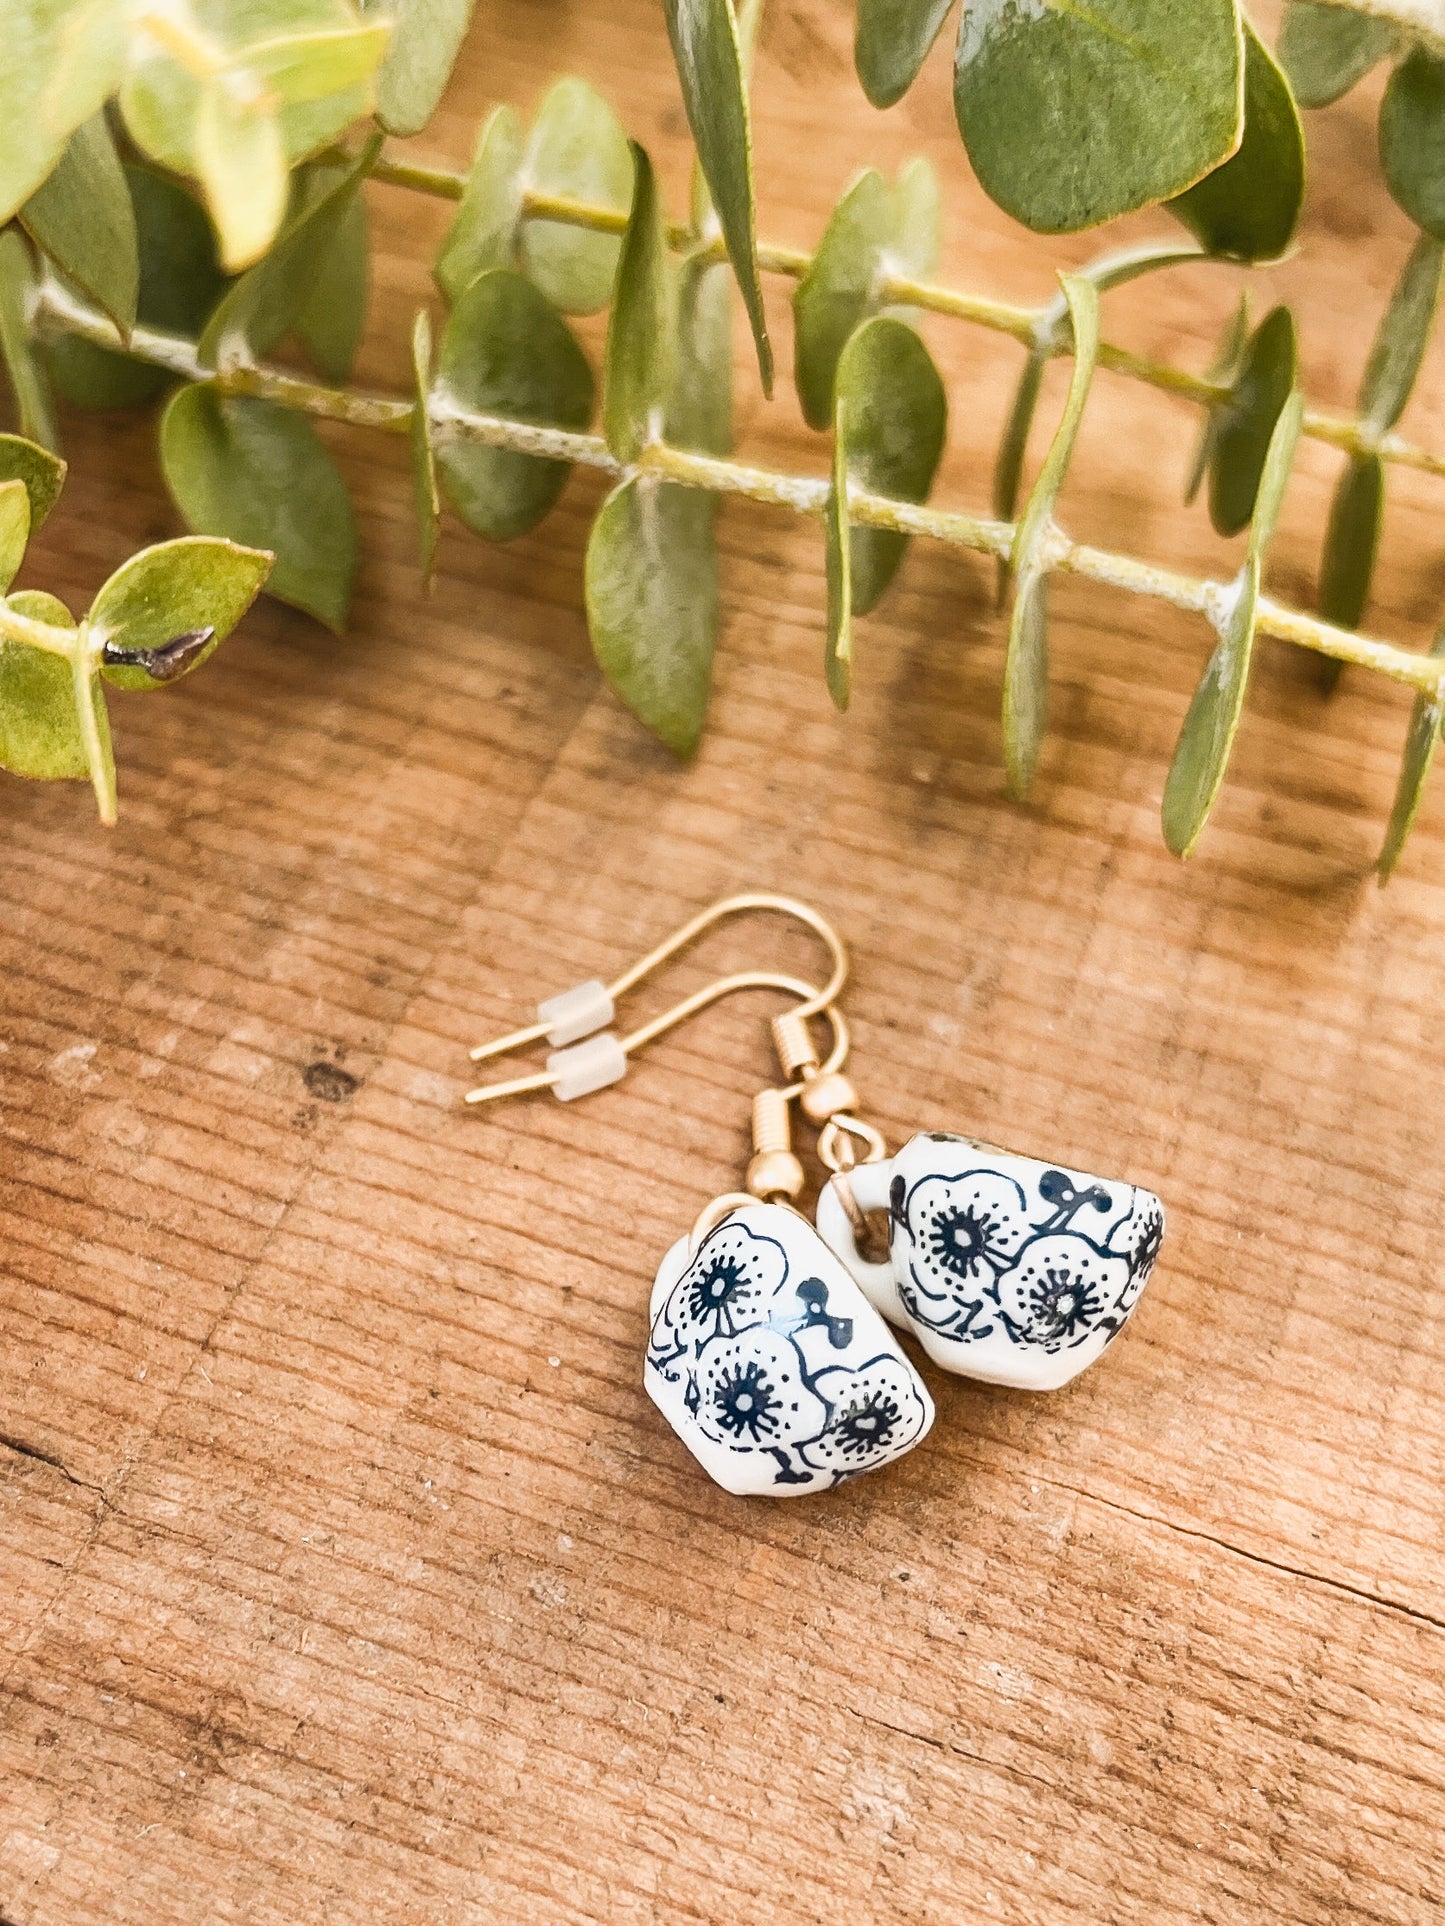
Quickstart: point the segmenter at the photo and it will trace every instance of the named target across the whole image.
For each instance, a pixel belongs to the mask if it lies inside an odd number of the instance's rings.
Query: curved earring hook
[[[465,1094],[465,1103],[478,1104],[553,1088],[564,1102],[621,1080],[631,1055],[725,996],[744,990],[761,989],[782,990],[800,999],[789,1015],[806,1019],[822,1011],[832,1030],[832,1045],[822,1069],[826,1074],[841,1069],[849,1053],[850,1037],[846,1021],[834,1004],[821,1005],[821,994],[811,983],[783,973],[752,971],[719,978],[620,1040],[609,1033],[590,1037],[549,1057],[546,1070],[526,1077],[484,1085]],[[801,1091],[802,1083],[792,1083],[780,1094],[789,1100]]]
[[[485,1061],[545,1039],[560,1049],[607,1027],[614,1019],[616,1001],[713,925],[731,915],[754,912],[773,912],[794,917],[819,937],[828,950],[834,968],[821,990],[806,985],[806,1000],[791,1014],[808,1019],[834,1004],[845,983],[849,969],[846,949],[835,930],[817,911],[794,897],[751,891],[720,900],[703,910],[609,984],[594,980],[539,1005],[539,1021],[469,1051],[472,1062]],[[778,986],[799,981],[760,973],[749,973],[721,980],[716,994],[728,994],[731,988]],[[663,1032],[652,1028],[633,1048]],[[690,1015],[693,1009],[680,1005]]]

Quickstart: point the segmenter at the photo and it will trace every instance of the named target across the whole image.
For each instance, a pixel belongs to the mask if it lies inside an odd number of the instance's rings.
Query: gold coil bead
[[[754,1100],[752,1114],[752,1130],[753,1148],[755,1152],[791,1149],[791,1132],[788,1100],[781,1089],[769,1088],[758,1093]]]
[[[840,1071],[804,1080],[799,1100],[803,1112],[811,1122],[822,1126],[839,1113],[856,1111],[859,1103],[858,1091],[850,1079]]]
[[[784,1076],[790,1080],[818,1064],[817,1051],[806,1020],[792,1011],[786,1011],[773,1018],[771,1026],[775,1047]]]

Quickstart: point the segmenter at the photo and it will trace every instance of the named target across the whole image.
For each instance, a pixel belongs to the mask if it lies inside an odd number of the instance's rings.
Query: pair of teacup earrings
[[[734,1494],[803,1495],[889,1463],[922,1441],[935,1410],[923,1381],[883,1320],[914,1334],[936,1365],[969,1378],[1034,1391],[1058,1388],[1096,1360],[1126,1322],[1148,1278],[1163,1238],[1163,1206],[1151,1192],[1003,1150],[965,1135],[922,1131],[891,1157],[878,1131],[858,1117],[858,1092],[844,1072],[851,1040],[837,1001],[849,971],[844,945],[820,914],[793,898],[752,892],[715,902],[608,986],[594,980],[539,1005],[537,1022],[470,1052],[476,1062],[546,1039],[554,1047],[543,1072],[470,1091],[474,1104],[546,1089],[568,1102],[620,1080],[633,1053],[718,999],[743,989],[779,989],[797,1000],[770,1025],[784,1081],[754,1099],[752,1155],[742,1189],[715,1197],[663,1258],[652,1290],[644,1385],[674,1431],[716,1482]],[[715,922],[751,910],[796,916],[826,943],[834,968],[823,987],[774,971],[749,971],[721,978],[622,1039],[610,1032],[617,1000]],[[811,1224],[796,1206],[807,1179],[790,1141],[793,1105],[818,1129],[817,1156],[829,1173]],[[870,1213],[887,1211],[887,1256],[870,1255]],[[821,1017],[832,1034],[821,1058],[811,1027]]]

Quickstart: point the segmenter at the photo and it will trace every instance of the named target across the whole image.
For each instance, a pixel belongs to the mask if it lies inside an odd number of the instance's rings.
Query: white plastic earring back
[[[547,1060],[547,1074],[551,1079],[551,1087],[556,1098],[565,1102],[588,1095],[621,1080],[627,1069],[627,1056],[623,1043],[611,1032],[589,1037],[549,1056]]]
[[[570,990],[543,1001],[538,1005],[539,1026],[545,1026],[546,1040],[556,1049],[561,1049],[608,1027],[615,1018],[615,1001],[605,985],[598,979],[591,979]],[[473,1060],[479,1060],[477,1051],[472,1051]]]

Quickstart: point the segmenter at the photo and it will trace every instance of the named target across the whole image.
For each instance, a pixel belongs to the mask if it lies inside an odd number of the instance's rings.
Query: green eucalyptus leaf
[[[847,464],[842,436],[834,436],[830,486],[824,513],[826,600],[825,682],[834,704],[841,711],[846,710],[851,697],[853,600]]]
[[[609,103],[585,81],[571,76],[555,83],[543,100],[528,139],[522,177],[527,192],[579,201],[627,212],[633,198],[633,155],[625,131]],[[557,309],[570,314],[589,314],[603,309],[610,300],[621,246],[616,236],[539,218],[528,218],[521,225],[519,241],[521,267]]]
[[[385,10],[393,20],[393,34],[378,76],[377,116],[385,131],[396,136],[411,136],[421,131],[432,117],[452,72],[472,14],[474,0],[385,0]]]
[[[1274,259],[1283,254],[1293,238],[1303,203],[1305,179],[1304,137],[1299,114],[1284,74],[1253,29],[1245,24],[1245,117],[1242,141],[1232,156],[1169,204],[1170,209],[1210,253],[1250,262]]]
[[[953,4],[953,0],[857,0],[855,43],[855,67],[865,93],[874,107],[885,108],[895,104],[911,87]]]
[[[139,243],[140,265],[138,320],[171,333],[196,337],[228,284],[219,267],[213,228],[202,207],[183,186],[145,164],[124,167]],[[135,407],[156,397],[172,379],[164,370],[74,336],[60,335],[44,343],[44,358],[57,391],[71,404],[90,409]]]
[[[26,618],[74,633],[78,627],[73,615],[61,599],[48,591],[32,590],[16,591],[5,598],[5,605]]]
[[[1272,432],[1260,476],[1248,539],[1248,551],[1262,560],[1275,531],[1290,476],[1303,420],[1303,397],[1296,388],[1286,399]]]
[[[689,123],[753,332],[763,390],[771,395],[774,359],[768,337],[757,256],[751,134],[743,51],[731,0],[663,0]]]
[[[187,0],[190,20],[203,31],[223,63],[218,75],[237,100],[264,101],[275,108],[288,165],[313,156],[373,106],[374,85],[370,76],[325,93],[344,74],[367,69],[384,43],[377,23],[358,28],[359,17],[346,0]],[[201,84],[141,20],[132,33],[119,103],[130,135],[144,152],[175,173],[196,173],[195,140]]]
[[[1028,441],[1040,394],[1048,357],[1035,348],[1030,353],[1021,373],[1003,435],[996,454],[992,479],[992,510],[997,519],[1010,522],[1015,516]],[[1010,563],[1000,558],[997,568],[997,601],[1000,609],[1006,601],[1011,575]]]
[[[732,276],[727,266],[694,256],[682,262],[677,275],[677,317],[675,365],[672,391],[666,414],[666,439],[675,447],[724,457],[732,450]]]
[[[1237,377],[1249,337],[1249,303],[1247,293],[1241,295],[1205,377],[1212,383],[1221,383],[1231,388]],[[1184,491],[1185,504],[1192,503],[1214,459],[1218,420],[1222,409],[1212,404],[1207,410]]]
[[[202,205],[186,187],[146,165],[128,165],[125,170],[137,227],[141,268],[138,310],[141,320],[163,330],[196,336],[228,283],[221,266],[215,234]]]
[[[1186,715],[1166,781],[1162,810],[1164,838],[1170,851],[1187,858],[1198,840],[1221,788],[1243,708],[1254,641],[1260,586],[1260,558],[1251,552],[1237,581],[1232,608]]]
[[[358,186],[342,195],[338,211],[334,214],[329,238],[320,237],[310,291],[302,302],[295,330],[317,370],[328,380],[339,384],[349,378],[365,331],[369,281],[369,240],[366,201]],[[307,196],[327,198],[342,183],[348,170],[313,162],[305,171],[304,179]]]
[[[195,174],[194,137],[200,85],[144,27],[133,38],[119,95],[119,105],[125,128],[139,150],[166,169],[177,174]]]
[[[0,593],[8,589],[20,567],[27,547],[31,528],[30,499],[24,483],[17,479],[0,482]]]
[[[1188,711],[1165,785],[1163,816],[1165,841],[1172,852],[1182,857],[1191,853],[1214,805],[1223,782],[1244,703],[1256,628],[1264,557],[1275,530],[1301,428],[1304,402],[1296,389],[1286,398],[1273,429],[1260,471],[1244,566],[1237,580],[1233,604],[1221,628],[1217,644]]]
[[[334,144],[338,136],[359,119],[371,112],[374,101],[374,83],[369,81],[354,85],[322,99],[282,105],[279,115],[282,138],[289,166],[317,156]]]
[[[886,314],[867,321],[853,336],[840,359],[836,385],[835,434],[843,449],[848,485],[899,501],[923,503],[931,490],[946,439],[947,405],[943,382],[924,343],[911,326]],[[870,613],[888,587],[906,551],[908,536],[895,530],[862,526],[851,528],[851,607],[855,616]]]
[[[1376,336],[1362,382],[1359,398],[1360,413],[1373,433],[1381,435],[1396,425],[1412,392],[1434,325],[1440,296],[1442,269],[1445,264],[1445,245],[1433,235],[1422,233],[1417,239],[1394,290]]]
[[[1409,399],[1434,327],[1445,260],[1445,244],[1422,232],[1408,257],[1380,323],[1360,387],[1358,412],[1367,435],[1381,436],[1396,424]],[[1367,606],[1382,526],[1385,474],[1383,463],[1372,451],[1352,455],[1341,474],[1334,493],[1321,557],[1319,607],[1326,620],[1349,630],[1357,627]],[[1328,690],[1337,685],[1343,665],[1336,659],[1322,659],[1323,686]]]
[[[1228,400],[1218,406],[1210,468],[1209,506],[1213,526],[1223,535],[1234,535],[1248,525],[1253,515],[1261,476],[1274,428],[1297,380],[1297,339],[1293,316],[1282,306],[1274,308],[1261,322],[1247,344]]]
[[[429,410],[431,386],[432,337],[430,320],[426,310],[419,310],[413,323],[412,342],[414,397],[410,428],[413,485],[423,586],[429,594],[433,586],[440,517],[440,498]]]
[[[223,368],[248,362],[267,352],[288,334],[303,327],[316,291],[318,273],[323,273],[334,246],[341,246],[344,267],[346,246],[355,247],[355,234],[347,242],[347,223],[381,140],[376,134],[350,164],[302,181],[302,202],[269,252],[234,283],[211,315],[198,345],[205,366]],[[354,306],[335,331],[324,336],[325,349],[341,354],[353,333],[359,335],[360,321]],[[353,258],[347,279],[353,304],[365,294],[364,264],[358,291]]]
[[[834,468],[824,530],[828,544],[829,620],[825,665],[828,688],[839,708],[846,708],[851,688],[852,617],[870,612],[887,589],[904,555],[908,537],[897,530],[850,525],[847,500],[853,487],[900,501],[923,502],[931,488],[946,437],[947,405],[941,378],[920,337],[903,320],[879,315],[865,322],[849,341],[838,364],[834,418]]]
[[[57,439],[47,382],[31,338],[28,317],[34,286],[33,266],[27,243],[13,226],[0,231],[0,362],[4,365],[15,401],[21,435],[53,450]]]
[[[1037,232],[1075,231],[1182,193],[1229,156],[1241,140],[1241,28],[1234,0],[1029,0],[969,0],[962,12],[955,64],[954,96],[957,119],[971,161],[986,192],[1005,210]]]
[[[1286,8],[1278,46],[1279,59],[1299,104],[1312,109],[1328,105],[1346,93],[1397,44],[1397,33],[1389,23],[1338,5],[1318,4],[1316,0],[1292,0]]]
[[[494,540],[507,540],[530,529],[552,508],[565,485],[571,466],[564,460],[486,446],[444,425],[444,410],[450,408],[571,431],[586,430],[592,418],[595,385],[590,367],[563,320],[525,276],[495,269],[470,284],[454,307],[440,344],[438,375],[433,392],[436,459],[447,496],[463,521],[476,532]]]
[[[1093,283],[1080,276],[1060,275],[1060,282],[1067,302],[1074,345],[1074,362],[1068,391],[1060,421],[1017,529],[1012,558],[1015,569],[1034,562],[1038,547],[1051,528],[1053,512],[1067,472],[1097,362],[1100,326],[1099,294]]]
[[[1379,149],[1387,184],[1394,199],[1419,227],[1445,240],[1445,59],[1418,47],[1395,69],[1386,88],[1379,119]]]
[[[589,630],[595,655],[610,684],[644,724],[681,758],[693,755],[704,725],[717,632],[718,604],[714,525],[717,501],[710,494],[636,475],[623,480],[606,498],[591,530],[586,553],[585,588]]]
[[[29,500],[29,522],[32,530],[39,527],[46,519],[59,496],[66,473],[66,463],[49,450],[20,436],[0,433],[0,482],[18,480],[24,482]]]
[[[1053,529],[1053,515],[1076,441],[1097,360],[1100,323],[1098,289],[1082,277],[1061,275],[1074,342],[1074,359],[1068,393],[1058,427],[1015,531],[1010,563],[1017,582],[1005,664],[1003,711],[1004,749],[1010,792],[1022,800],[1031,786],[1047,721],[1048,697],[1048,662],[1046,618],[1047,541]]]
[[[364,24],[345,0],[189,0],[188,13],[215,48],[223,64],[214,76],[200,82],[177,61],[142,20],[133,34],[119,103],[128,131],[140,149],[167,170],[200,178],[221,237],[223,260],[230,271],[247,267],[270,245],[286,213],[288,167],[319,152],[374,103],[372,70],[384,44],[384,23]]]
[[[260,399],[221,396],[211,384],[195,384],[180,388],[167,405],[161,421],[161,462],[167,485],[188,525],[197,533],[226,537],[246,548],[274,553],[275,561],[267,587],[271,595],[311,614],[338,633],[346,619],[356,558],[356,527],[349,496],[339,473],[309,420]]]
[[[137,229],[130,195],[104,114],[94,116],[72,134],[53,172],[21,209],[21,220],[32,239],[69,281],[79,287],[109,314],[124,335],[136,320],[139,279]]]
[[[249,44],[235,65],[286,106],[301,108],[368,84],[379,66],[392,36],[390,20],[383,19],[283,34]]]
[[[56,164],[73,130],[96,114],[119,83],[126,47],[126,16],[118,0],[7,0],[4,16],[4,54],[0,61],[0,222],[8,221],[42,184]]]
[[[273,558],[267,553],[213,537],[187,536],[155,545],[133,555],[104,582],[86,617],[92,642],[102,644],[101,675],[116,686],[140,691],[158,687],[201,665],[235,627],[265,582]]]
[[[77,716],[74,672],[68,656],[43,651],[0,636],[0,768],[33,779],[83,779],[91,773],[86,742]],[[78,646],[77,627],[60,600],[41,591],[22,591],[8,598],[7,606],[20,615],[67,632],[71,645]]]
[[[1319,590],[1319,611],[1328,622],[1350,630],[1358,626],[1367,604],[1381,527],[1384,484],[1383,464],[1377,455],[1352,455],[1342,472],[1333,497],[1322,555]],[[1330,682],[1338,679],[1339,664],[1326,663]]]
[[[1415,822],[1445,722],[1445,702],[1434,700],[1422,692],[1415,699],[1393,806],[1377,866],[1379,882],[1383,885],[1394,871],[1405,842]],[[1434,639],[1429,655],[1438,660],[1445,652],[1445,626],[1440,627]]]
[[[1004,691],[1004,746],[1009,793],[1017,800],[1024,800],[1031,789],[1047,725],[1049,692],[1048,607],[1048,575],[1032,569],[1018,577],[1009,624]]]
[[[1069,352],[1072,347],[1072,324],[1068,297],[1062,290],[1036,322],[1035,341],[1021,375],[995,460],[992,497],[994,515],[1003,520],[1014,519],[1029,436],[1047,362],[1054,354]],[[1203,258],[1199,247],[1190,245],[1146,243],[1100,256],[1076,271],[1074,278],[1089,282],[1100,295],[1155,271]],[[997,572],[998,602],[1003,606],[1012,574],[1008,562],[1000,561]],[[1043,598],[1038,598],[1026,617],[1035,630],[1044,620]]]
[[[239,101],[223,81],[217,78],[202,86],[196,109],[194,162],[218,235],[222,263],[228,272],[243,269],[263,255],[275,236],[285,212],[288,184],[287,158],[278,116],[267,107]]]
[[[909,279],[924,279],[936,270],[941,241],[941,196],[936,172],[926,158],[917,155],[900,166],[894,185],[894,223],[888,251],[889,263]]]
[[[795,382],[805,419],[813,429],[825,429],[832,419],[834,377],[840,355],[857,326],[876,308],[881,259],[893,230],[894,207],[888,184],[878,170],[869,168],[855,179],[839,202],[793,298],[795,321]]]
[[[162,369],[70,334],[59,334],[41,341],[40,352],[53,391],[69,404],[87,412],[136,408],[158,396],[172,379]]]
[[[644,150],[636,146],[633,202],[617,272],[616,291],[608,330],[604,379],[603,426],[609,446],[622,462],[633,462],[644,447],[660,437],[664,411],[671,393],[674,362],[673,304],[667,250],[654,174]]]
[[[1028,438],[1036,410],[1047,360],[1034,350],[1025,362],[995,460],[992,488],[992,507],[994,515],[1001,520],[1012,520],[1016,510]]]
[[[456,302],[470,283],[484,272],[515,266],[517,229],[522,209],[524,148],[518,116],[508,104],[497,107],[483,125],[457,214],[453,219],[434,270],[437,283],[450,302]]]
[[[63,129],[66,134],[101,110],[119,86],[126,58],[132,10],[124,0],[62,0],[40,1],[56,28],[55,57],[39,106],[39,117],[48,130]],[[13,57],[16,51],[12,40],[6,49]],[[30,0],[22,0],[23,10],[28,10]]]
[[[846,190],[794,295],[795,331],[795,383],[806,420],[815,428],[828,428],[832,418],[834,378],[839,357],[853,332],[883,305],[890,273],[917,280],[933,270],[939,243],[939,207],[936,177],[926,160],[905,162],[892,188],[875,169],[864,170]]]

